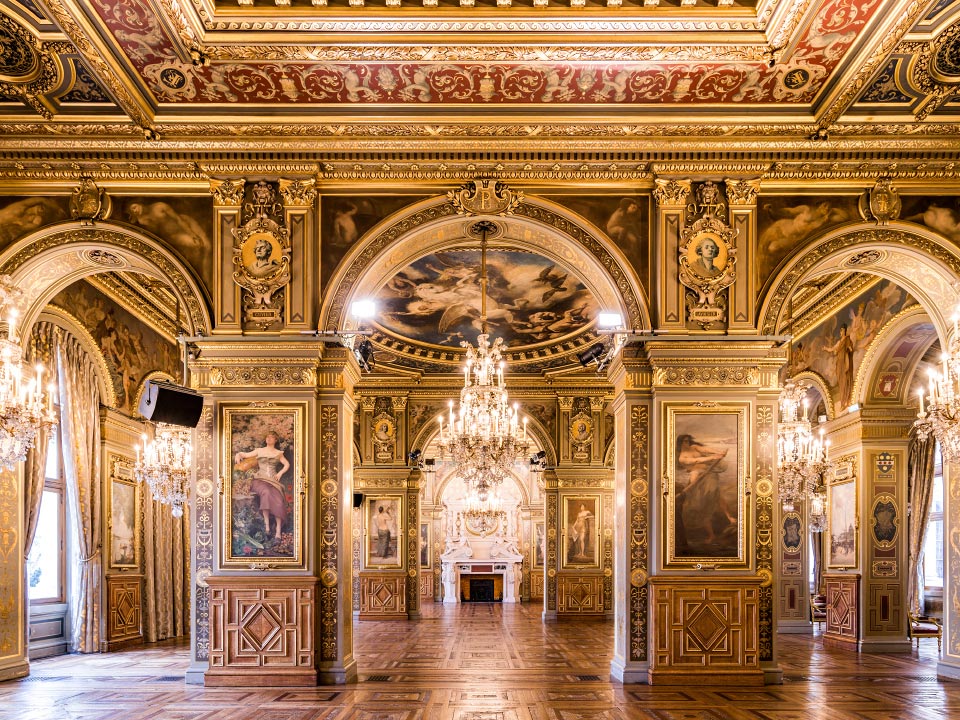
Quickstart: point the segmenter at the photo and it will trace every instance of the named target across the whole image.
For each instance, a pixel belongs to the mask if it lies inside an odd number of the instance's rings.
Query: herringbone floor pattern
[[[36,661],[28,679],[0,684],[0,720],[517,720],[936,720],[960,717],[960,684],[936,680],[936,641],[924,642],[919,653],[889,656],[863,655],[824,647],[818,636],[777,636],[779,660],[784,672],[784,685],[760,688],[623,686],[608,680],[613,624],[601,621],[541,623],[539,606],[479,604],[458,606],[428,605],[420,622],[358,622],[356,636],[360,682],[349,686],[296,689],[251,688],[247,689],[209,688],[185,685],[182,678],[190,654],[183,643],[165,643],[134,651],[102,655],[72,656]]]

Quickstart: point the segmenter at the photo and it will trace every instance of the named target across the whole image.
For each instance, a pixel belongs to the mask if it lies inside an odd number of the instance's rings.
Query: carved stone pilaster
[[[555,470],[549,469],[544,471],[544,495],[545,542],[546,548],[544,570],[544,601],[543,620],[555,620],[557,616],[557,594],[558,588],[557,573],[559,566],[559,539],[560,535],[559,526],[559,484]]]

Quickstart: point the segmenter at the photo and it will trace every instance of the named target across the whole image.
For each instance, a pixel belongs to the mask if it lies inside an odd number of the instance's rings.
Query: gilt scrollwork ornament
[[[879,225],[886,225],[892,220],[898,219],[900,214],[902,205],[899,195],[890,178],[880,178],[869,191],[860,197],[859,204],[859,210],[862,217],[866,220],[872,219]]]
[[[687,180],[663,179],[655,179],[655,186],[653,192],[655,200],[659,206],[682,206],[686,204],[686,200],[691,190],[691,182]]]
[[[594,426],[592,416],[585,412],[580,412],[573,416],[570,421],[570,428],[569,430],[574,461],[579,462],[589,462],[591,457],[590,448],[593,441],[594,433]]]
[[[69,204],[71,215],[74,219],[80,220],[84,224],[91,224],[96,221],[104,219],[109,215],[110,201],[105,191],[99,188],[91,178],[81,178],[79,184],[72,193]]]
[[[245,290],[243,300],[244,316],[246,321],[263,330],[281,321],[284,303],[282,290],[291,280],[291,247],[287,230],[273,218],[284,211],[282,205],[276,201],[276,194],[272,186],[265,182],[259,182],[251,190],[251,200],[244,204],[244,215],[248,218],[242,227],[232,230],[235,240],[233,263],[235,267],[233,275],[234,281]]]
[[[224,207],[240,207],[243,203],[245,184],[244,179],[234,180],[219,180],[215,179],[210,181],[210,186],[214,199],[215,206]]]
[[[524,198],[523,192],[511,190],[505,183],[490,179],[476,179],[465,184],[456,190],[448,191],[447,197],[459,215],[512,215]]]
[[[315,182],[313,178],[304,180],[297,179],[291,180],[279,179],[279,186],[280,193],[283,199],[283,203],[285,207],[311,207],[316,199],[317,193]]]
[[[688,321],[705,329],[716,329],[724,327],[727,305],[724,290],[735,281],[736,248],[734,242],[737,232],[728,225],[725,218],[726,208],[718,187],[710,181],[699,187],[697,201],[688,206],[688,212],[699,214],[699,218],[683,228],[679,250],[679,281],[691,290],[687,294]]]
[[[27,29],[8,16],[0,12],[0,95],[19,99],[46,120],[51,120],[53,116],[51,109],[44,100],[44,96],[63,82],[64,68],[57,52],[69,52],[72,47],[60,41],[42,42]]]

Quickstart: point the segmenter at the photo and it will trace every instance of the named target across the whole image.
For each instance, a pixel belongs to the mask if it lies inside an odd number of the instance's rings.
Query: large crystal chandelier
[[[777,436],[778,468],[778,493],[785,511],[790,512],[803,505],[807,499],[811,501],[810,529],[825,522],[825,505],[824,476],[829,466],[828,455],[829,442],[824,442],[822,430],[819,436],[814,436],[808,414],[808,404],[805,396],[810,386],[806,382],[789,379],[785,383],[779,399],[780,417]]]
[[[499,523],[506,519],[506,513],[502,508],[502,504],[498,488],[482,485],[469,488],[464,504],[463,515],[473,529],[483,536],[495,531]]]
[[[488,221],[480,221],[473,227],[481,237],[481,267],[480,284],[481,306],[481,331],[475,348],[465,341],[460,344],[467,349],[464,371],[464,385],[461,390],[459,411],[455,412],[453,399],[449,404],[448,423],[444,426],[444,415],[439,416],[440,431],[438,444],[441,459],[452,459],[456,472],[470,491],[488,492],[500,484],[514,464],[529,448],[526,427],[527,420],[520,421],[517,404],[510,405],[503,377],[505,364],[502,359],[502,337],[489,341],[486,308],[487,283],[486,264],[486,236],[496,227]]]
[[[48,430],[57,424],[53,404],[53,387],[49,388],[45,399],[42,384],[43,366],[38,364],[33,370],[32,378],[25,377],[22,359],[22,349],[17,341],[16,327],[17,307],[23,292],[11,284],[9,276],[1,276],[0,281],[0,303],[7,313],[7,336],[0,339],[0,463],[9,470],[17,463],[24,461],[28,450],[34,446],[37,434],[40,429]]]
[[[183,506],[187,499],[186,490],[190,479],[192,452],[191,432],[189,428],[164,424],[157,424],[154,429],[154,436],[151,441],[145,433],[142,437],[142,447],[137,447],[137,456],[134,469],[137,480],[148,485],[155,501],[171,506],[171,514],[175,517],[181,517],[183,513]]]
[[[942,355],[942,372],[937,373],[932,367],[929,371],[928,391],[925,406],[923,389],[919,390],[919,411],[915,426],[918,438],[924,440],[932,433],[938,442],[944,459],[950,462],[960,461],[960,341],[957,330],[957,317],[954,315],[954,331],[949,347],[949,352]]]

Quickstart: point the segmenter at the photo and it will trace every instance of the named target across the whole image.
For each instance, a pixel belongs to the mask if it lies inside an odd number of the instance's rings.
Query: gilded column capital
[[[558,405],[561,411],[569,411],[573,408],[574,398],[571,396],[559,396],[558,399]]]
[[[332,346],[325,346],[318,364],[317,389],[336,389],[352,393],[354,387],[361,377],[360,369],[352,351],[341,346]]]
[[[227,180],[211,179],[210,184],[210,190],[214,198],[214,205],[217,207],[234,207],[238,208],[242,206],[244,194],[245,180],[242,178],[234,180],[226,179]]]
[[[283,199],[284,206],[288,208],[293,207],[311,207],[317,197],[316,180],[312,178],[308,179],[299,179],[289,180],[280,178],[279,183],[279,190]]]
[[[652,370],[648,359],[635,351],[627,353],[626,348],[614,358],[607,371],[607,377],[614,387],[614,391],[618,395],[627,390],[649,389],[652,383]]]
[[[745,206],[755,206],[757,197],[761,187],[761,179],[747,179],[727,178],[725,180],[727,199],[729,205],[738,207]]]
[[[685,207],[687,203],[687,199],[691,191],[692,183],[690,180],[679,180],[671,178],[656,178],[653,194],[658,206]]]

